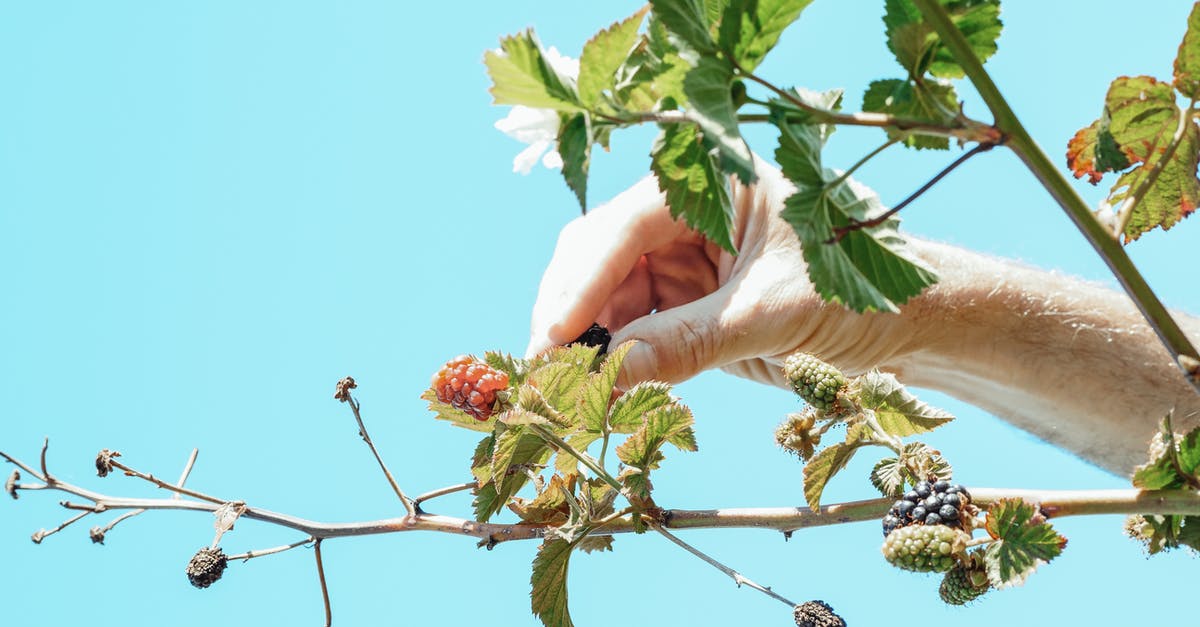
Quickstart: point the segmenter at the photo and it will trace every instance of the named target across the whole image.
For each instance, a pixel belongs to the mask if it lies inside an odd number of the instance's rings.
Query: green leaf
[[[583,104],[594,108],[604,91],[613,89],[615,82],[615,74],[627,57],[637,40],[639,29],[646,11],[644,7],[631,16],[602,30],[595,35],[584,45],[580,59],[580,70],[577,82],[579,97]]]
[[[528,382],[538,389],[549,404],[565,416],[572,424],[576,424],[576,402],[577,396],[587,379],[591,368],[591,362],[583,359],[569,361],[555,361],[531,371]]]
[[[644,424],[616,449],[620,461],[628,465],[644,469],[652,468],[661,458],[656,454],[663,444],[669,442],[682,450],[695,450],[695,442],[691,427],[694,422],[690,409],[677,404],[670,404],[645,413]]]
[[[870,474],[870,480],[873,486],[885,497],[898,498],[904,494],[905,468],[897,458],[884,458],[875,464]]]
[[[903,453],[900,459],[904,467],[905,480],[914,485],[919,481],[925,480],[931,475],[940,480],[950,480],[953,475],[953,468],[938,451],[921,442],[912,442],[904,446]]]
[[[732,0],[724,12],[719,29],[719,44],[737,63],[746,72],[752,72],[776,44],[783,31],[795,21],[812,0]]]
[[[585,553],[602,552],[612,552],[613,536],[596,536],[590,535],[581,539],[577,544],[577,548]]]
[[[1186,516],[1182,518],[1180,531],[1177,535],[1176,539],[1179,544],[1186,546],[1195,551],[1200,551],[1200,516]]]
[[[644,415],[649,412],[674,402],[670,394],[671,385],[655,381],[645,381],[637,384],[615,400],[611,408],[609,421],[614,433],[631,433],[645,423]]]
[[[495,488],[496,499],[491,504],[493,510],[485,513],[484,520],[500,510],[527,482],[529,477],[522,469],[543,464],[549,458],[550,448],[540,437],[531,432],[527,432],[525,426],[512,426],[497,435],[491,462],[492,482]]]
[[[557,138],[557,150],[563,161],[561,172],[568,187],[574,192],[582,210],[586,211],[587,207],[586,195],[592,143],[593,139],[591,130],[590,117],[584,113],[579,113],[568,116],[563,115]]]
[[[484,361],[490,366],[495,369],[505,373],[509,376],[509,383],[510,387],[518,386],[523,383],[528,373],[528,361],[524,359],[514,358],[510,354],[494,351],[487,351],[484,356]]]
[[[622,484],[626,493],[639,498],[645,499],[650,497],[653,487],[649,477],[649,470],[631,466],[626,468],[621,471],[617,478]],[[654,461],[655,465],[662,457],[661,453],[656,453],[658,459]]]
[[[551,420],[545,416],[539,413],[522,408],[514,408],[498,415],[497,420],[511,427],[534,424],[543,425],[551,425]],[[554,410],[544,405],[544,409]]]
[[[479,432],[491,432],[494,427],[494,421],[480,421],[469,414],[437,399],[436,391],[429,389],[422,394],[420,398],[427,401],[429,409],[435,413],[435,418],[449,422],[455,426]]]
[[[747,144],[740,134],[736,112],[731,97],[733,70],[727,61],[713,57],[703,57],[686,75],[683,86],[689,105],[688,117],[696,121],[702,130],[705,145],[717,148],[723,173],[736,174],[742,182],[750,185],[755,179],[753,159]]]
[[[495,439],[495,435],[489,434],[478,443],[473,453],[471,463],[471,471],[473,476],[481,485],[485,483],[490,483],[492,475],[491,470],[491,459],[494,451]]]
[[[493,515],[503,509],[506,500],[500,498],[497,493],[495,484],[490,482],[481,485],[474,491],[473,508],[475,519],[480,522],[486,522]]]
[[[936,273],[912,252],[898,231],[898,219],[891,218],[876,226],[851,231],[833,244],[834,228],[875,218],[886,211],[876,195],[866,187],[827,168],[822,168],[820,150],[828,133],[819,125],[789,123],[785,109],[772,105],[772,119],[782,131],[776,157],[785,176],[797,186],[797,192],[786,199],[781,217],[791,225],[800,238],[809,276],[816,290],[825,300],[840,303],[858,312],[873,311],[898,312],[898,306],[937,281]]]
[[[621,366],[626,355],[633,346],[633,342],[625,342],[610,351],[596,373],[590,374],[580,389],[576,401],[578,414],[585,429],[595,433],[603,433],[612,395]]]
[[[593,443],[601,438],[601,434],[590,432],[582,432],[569,437],[566,440],[569,445],[577,451],[584,452]],[[578,472],[578,461],[573,455],[561,450],[556,454],[555,461],[555,468],[557,472],[568,474]]]
[[[1200,128],[1193,122],[1187,122],[1184,134],[1171,159],[1162,164],[1162,169],[1157,178],[1134,208],[1124,231],[1125,242],[1129,242],[1137,239],[1143,234],[1157,227],[1167,230],[1194,212],[1200,204],[1200,182],[1197,178],[1197,168],[1200,163]],[[1108,203],[1113,206],[1118,206],[1145,184],[1151,172],[1162,160],[1165,155],[1166,144],[1172,140],[1167,136],[1162,136],[1162,150],[1157,150],[1149,156],[1146,162],[1121,175],[1110,192]]]
[[[576,95],[572,79],[558,73],[546,58],[533,30],[529,29],[519,34],[502,38],[500,51],[487,51],[484,61],[493,84],[490,90],[494,98],[494,104],[521,105],[567,112],[583,111]]]
[[[1177,126],[1178,111],[1171,85],[1148,76],[1121,76],[1112,82],[1105,98],[1105,111],[1110,119],[1109,129],[1114,139],[1131,163],[1144,162],[1156,149],[1160,151],[1165,148],[1166,142],[1160,140],[1164,133],[1169,138]]]
[[[954,416],[943,410],[931,406],[921,401],[913,395],[892,375],[873,370],[860,377],[860,401],[864,407],[874,410],[876,417],[884,431],[896,437],[905,437],[928,432],[953,420]]]
[[[1200,426],[1181,436],[1173,432],[1169,413],[1160,423],[1160,430],[1151,443],[1151,457],[1148,462],[1135,468],[1131,483],[1136,487],[1148,490],[1200,486]]]
[[[1193,6],[1188,18],[1188,24],[1186,32],[1178,50],[1174,65],[1174,86],[1183,95],[1191,99],[1200,99],[1200,2]]]
[[[570,556],[576,545],[562,540],[548,540],[541,545],[533,562],[531,581],[531,605],[533,613],[539,618],[546,627],[573,627],[568,607],[567,579]]]
[[[531,501],[523,502],[519,499],[513,499],[509,506],[524,522],[555,526],[563,524],[567,522],[570,510],[568,503],[575,484],[575,474],[565,477],[557,474],[552,476],[547,486]]]
[[[819,508],[821,496],[829,480],[844,468],[862,444],[835,443],[817,453],[805,466],[803,470],[803,487],[806,500],[812,510]]]
[[[952,84],[935,79],[917,81],[911,80],[890,79],[873,81],[864,95],[863,111],[884,113],[913,120],[946,125],[953,123],[959,108],[958,98]],[[895,130],[887,130],[890,139],[901,139],[904,145],[919,149],[949,149],[949,138],[917,134]]]
[[[940,78],[962,78],[966,74],[950,51],[943,46],[934,28],[925,21],[921,12],[910,0],[887,0],[884,18],[888,46],[902,66],[915,78],[928,72]],[[975,56],[983,63],[997,50],[996,42],[1003,26],[999,16],[1000,7],[999,0],[938,0],[958,29],[962,32]]]
[[[732,240],[733,209],[729,181],[710,152],[695,126],[681,123],[664,125],[654,144],[651,155],[651,169],[655,173],[660,190],[664,192],[672,217],[683,219],[687,225],[731,253],[737,252]]]
[[[998,541],[988,546],[984,557],[989,580],[996,589],[1021,585],[1025,580],[1040,564],[1048,562],[1060,554],[1066,543],[1066,539],[1057,533],[1049,523],[1045,522],[1034,506],[1018,498],[1002,500],[992,505],[988,512],[985,530]]]
[[[674,37],[677,45],[685,46],[701,54],[716,53],[715,43],[710,33],[708,11],[703,0],[649,0],[655,16]]]
[[[1102,117],[1076,133],[1068,143],[1067,154],[1068,165],[1077,179],[1087,175],[1089,184],[1097,184],[1106,172],[1120,171],[1130,166],[1130,162],[1121,150],[1110,130],[1111,120],[1106,112]]]

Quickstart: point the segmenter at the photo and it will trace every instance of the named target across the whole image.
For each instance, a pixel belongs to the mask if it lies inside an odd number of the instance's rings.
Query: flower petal
[[[561,169],[563,166],[563,161],[560,154],[555,150],[551,150],[542,157],[542,163],[546,168],[553,169]]]
[[[530,173],[534,165],[545,151],[550,147],[551,142],[547,140],[540,140],[532,143],[515,157],[513,163],[513,172],[525,175]]]
[[[493,124],[496,128],[513,138],[526,143],[551,140],[557,136],[559,121],[558,114],[552,110],[535,108],[519,105],[513,107],[507,116]]]

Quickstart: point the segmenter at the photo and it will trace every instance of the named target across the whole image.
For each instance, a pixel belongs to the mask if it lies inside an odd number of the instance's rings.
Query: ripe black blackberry
[[[591,347],[600,347],[598,355],[604,355],[607,353],[611,337],[608,329],[594,322],[587,330],[569,344],[581,344]]]
[[[795,392],[808,404],[821,411],[830,411],[839,408],[838,396],[848,385],[847,379],[839,370],[809,354],[797,353],[788,357],[785,361],[783,369]]]
[[[796,606],[794,610],[794,619],[798,627],[846,627],[845,621],[833,611],[832,607],[820,600],[812,600]]]
[[[967,507],[970,503],[970,495],[965,487],[945,481],[920,481],[899,500],[895,502],[882,521],[883,535],[887,536],[895,529],[916,524],[943,525],[962,530]]]
[[[189,582],[197,588],[207,588],[221,578],[227,565],[227,557],[220,548],[202,548],[191,558],[186,569]]]

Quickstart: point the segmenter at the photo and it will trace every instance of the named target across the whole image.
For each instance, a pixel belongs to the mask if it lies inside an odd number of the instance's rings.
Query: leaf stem
[[[1162,172],[1182,142],[1194,114],[1192,109],[1197,101],[1191,100],[1186,108],[1181,109],[1177,128],[1171,140],[1160,157],[1150,168],[1148,173],[1141,183],[1122,204],[1116,216],[1113,237],[1120,238],[1125,231],[1134,210],[1157,181]]]
[[[1064,176],[1030,136],[972,50],[965,37],[954,24],[938,0],[912,0],[937,32],[995,117],[995,125],[1007,138],[1007,143],[1065,212],[1105,262],[1156,333],[1189,382],[1200,392],[1200,355],[1139,272],[1122,247],[1092,213],[1090,208]]]
[[[856,171],[876,156],[900,141],[900,138],[890,139],[876,148],[856,162],[839,176],[825,185],[827,189],[835,187],[845,181]]]
[[[623,487],[620,482],[610,475],[597,461],[586,454],[577,450],[551,431],[540,424],[529,424],[532,430],[545,440],[561,450],[576,458],[590,470],[623,495]]]

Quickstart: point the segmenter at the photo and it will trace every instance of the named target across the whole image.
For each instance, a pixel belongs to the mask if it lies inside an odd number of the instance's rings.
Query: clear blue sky
[[[591,32],[636,10],[638,1],[468,3],[267,1],[145,2],[8,2],[0,7],[0,356],[0,448],[33,461],[43,436],[51,436],[50,468],[64,479],[118,495],[161,495],[126,477],[95,478],[92,461],[99,448],[118,448],[135,467],[174,479],[192,446],[201,452],[189,485],[207,492],[314,519],[338,521],[394,516],[400,511],[359,438],[347,409],[330,398],[337,379],[354,374],[371,430],[402,484],[414,493],[465,480],[473,436],[433,420],[418,397],[441,362],[459,353],[524,349],[530,303],[559,228],[578,212],[558,174],[539,167],[527,178],[509,172],[519,145],[491,127],[506,111],[491,106],[481,56],[502,35],[535,24],[544,42],[575,56]],[[1144,624],[1178,617],[1181,605],[1157,601],[1194,595],[1197,561],[1182,553],[1148,560],[1121,533],[1121,517],[1062,520],[1071,546],[1025,588],[997,593],[968,609],[944,608],[936,598],[938,578],[900,573],[881,560],[878,525],[867,523],[800,532],[785,544],[780,534],[753,530],[687,533],[693,543],[792,599],[825,598],[855,626],[889,624],[903,615],[1001,626],[1032,618],[1043,624]],[[87,520],[35,547],[28,534],[66,518],[54,494],[28,493],[0,504],[0,623],[29,626],[101,621],[127,625],[320,624],[322,613],[311,551],[301,550],[236,566],[211,590],[193,590],[182,573],[189,556],[212,537],[210,516],[154,512],[118,526],[103,547],[90,544]],[[1168,75],[1190,2],[1008,2],[999,53],[987,65],[1034,135],[1059,162],[1070,134],[1096,117],[1109,81],[1120,73]],[[330,541],[325,550],[336,624],[346,626],[418,623],[534,625],[526,591],[534,544],[511,543],[485,553],[468,539],[425,533]],[[696,413],[700,453],[672,455],[655,479],[659,503],[680,508],[801,505],[800,465],[776,449],[770,431],[798,402],[785,393],[711,372],[676,389]],[[578,625],[610,625],[627,611],[635,624],[791,625],[784,606],[732,583],[659,537],[619,537],[613,553],[573,559],[570,592]],[[1104,267],[1012,155],[998,150],[974,160],[904,213],[909,231],[1112,284]],[[870,79],[900,75],[882,41],[882,2],[819,0],[787,34],[761,74],[812,88],[845,87],[852,110]],[[961,403],[929,393],[961,420],[928,439],[953,460],[962,483],[995,487],[1102,488],[1127,484]],[[1200,312],[1194,269],[1200,224],[1185,223],[1169,234],[1153,233],[1130,251],[1169,305]],[[593,165],[592,199],[607,198],[646,173],[652,129],[618,135]],[[913,154],[895,150],[864,169],[859,178],[896,203],[953,157],[945,153]],[[222,542],[230,553],[298,540],[288,531],[245,521]],[[826,501],[872,497],[865,475],[874,457],[864,455],[830,487]],[[833,139],[828,163],[846,166],[878,142],[876,132],[844,130]],[[469,515],[468,496],[436,503],[441,513]],[[978,99],[964,88],[968,113],[985,117]],[[771,153],[767,135],[751,133],[756,151]],[[1094,203],[1102,191],[1078,184]]]

